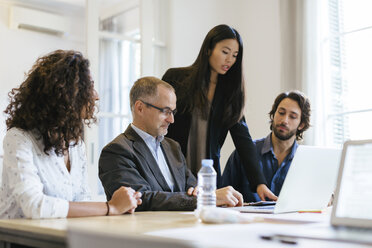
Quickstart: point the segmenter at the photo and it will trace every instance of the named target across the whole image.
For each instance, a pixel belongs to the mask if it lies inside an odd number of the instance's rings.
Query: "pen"
[[[300,210],[302,211],[298,211],[298,213],[322,213],[322,210]]]
[[[260,235],[260,238],[265,240],[276,241],[286,244],[290,244],[294,245],[298,243],[297,242],[296,240],[292,238],[286,237],[275,235]]]

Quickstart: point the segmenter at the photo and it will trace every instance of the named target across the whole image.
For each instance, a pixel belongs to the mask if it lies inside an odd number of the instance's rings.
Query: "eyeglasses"
[[[177,109],[172,110],[168,107],[162,108],[155,106],[142,100],[139,100],[142,102],[148,106],[149,106],[158,110],[162,113],[168,116],[171,116],[169,115],[173,114],[173,116],[177,113]]]

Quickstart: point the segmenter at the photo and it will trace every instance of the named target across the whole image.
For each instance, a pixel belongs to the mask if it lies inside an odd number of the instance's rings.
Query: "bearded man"
[[[269,113],[270,119],[270,128],[272,132],[265,138],[259,139],[254,141],[257,151],[260,166],[266,181],[267,187],[278,197],[285,178],[295,153],[298,146],[297,141],[302,140],[304,131],[308,129],[310,125],[310,104],[308,98],[302,93],[298,91],[280,93],[276,98]],[[251,202],[260,201],[258,195],[250,190],[250,186],[248,182],[238,154],[235,150],[230,156],[223,173],[222,181],[223,186],[230,185],[243,195],[244,202]]]

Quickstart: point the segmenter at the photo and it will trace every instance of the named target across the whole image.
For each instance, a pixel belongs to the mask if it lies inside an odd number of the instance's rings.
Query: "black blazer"
[[[182,211],[189,210],[194,210],[196,207],[196,197],[192,196],[188,196],[185,192],[190,187],[195,187],[197,183],[196,179],[186,165],[185,159],[181,151],[178,143],[166,137],[160,144],[175,182],[173,193],[170,189],[151,152],[144,141],[129,125],[125,132],[116,137],[113,141],[104,147],[100,156],[99,163],[99,175],[105,190],[108,200],[112,197],[113,193],[121,186],[126,186],[142,193],[142,205],[138,206],[137,210],[165,210],[163,211],[176,210]]]
[[[207,140],[206,149],[208,158],[213,159],[214,163],[214,167],[217,173],[217,186],[219,189],[222,185],[221,171],[219,159],[220,159],[220,151],[227,135],[227,132],[230,131],[234,144],[243,163],[249,181],[253,191],[255,192],[258,184],[267,184],[259,168],[256,150],[251,137],[246,123],[244,117],[237,123],[230,128],[222,126],[223,112],[225,104],[224,95],[226,91],[224,83],[218,83],[216,87],[209,118],[207,134]],[[182,68],[171,68],[165,73],[162,79],[170,84],[175,88],[177,97],[177,107],[178,111],[175,117],[174,123],[169,126],[167,137],[171,138],[180,143],[183,154],[186,156],[187,152],[188,139],[191,123],[191,116],[190,112],[184,112],[185,106],[182,105],[182,101],[179,101],[180,92],[188,89],[186,84],[191,73],[192,67],[186,67]]]

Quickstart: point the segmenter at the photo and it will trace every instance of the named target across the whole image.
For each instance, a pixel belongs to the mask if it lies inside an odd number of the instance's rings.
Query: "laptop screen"
[[[360,226],[359,220],[370,220],[370,225],[372,222],[372,140],[367,141],[349,141],[345,143],[341,163],[334,208],[334,212],[332,218],[332,223],[337,222],[340,224],[350,224],[350,226]],[[368,224],[368,221],[363,224]],[[347,219],[346,221],[342,219]],[[355,219],[353,224],[353,219]]]

